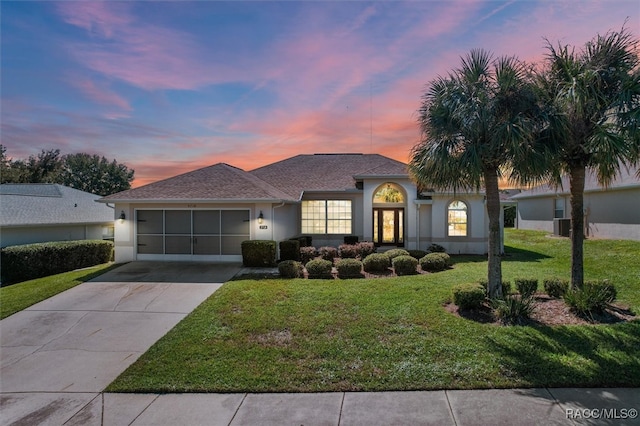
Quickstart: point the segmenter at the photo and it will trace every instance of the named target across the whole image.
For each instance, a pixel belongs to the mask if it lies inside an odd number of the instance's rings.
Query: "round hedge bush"
[[[307,270],[310,279],[328,279],[332,278],[332,262],[322,259],[316,259],[308,262],[305,266]]]
[[[461,284],[453,287],[452,291],[454,304],[455,304],[462,309],[471,309],[480,307],[484,301],[486,296],[485,289],[479,284]]]
[[[428,254],[428,252],[423,250],[408,250],[410,256],[414,257],[415,259],[419,260]]]
[[[367,256],[363,261],[363,267],[366,272],[383,272],[387,270],[391,266],[391,262],[388,256],[384,253],[374,253]]]
[[[403,249],[392,249],[385,252],[385,254],[389,257],[390,261],[399,256],[408,256],[410,255],[408,251]]]
[[[424,271],[435,272],[446,270],[451,263],[450,255],[440,252],[433,252],[435,253],[430,253],[425,256],[421,258],[419,262],[421,267]]]
[[[286,260],[278,263],[278,269],[279,273],[282,278],[302,278],[304,275],[304,269],[302,263],[294,260]]]
[[[329,261],[333,263],[334,259],[339,256],[338,255],[338,249],[334,247],[328,246],[323,246],[325,247],[321,247],[318,251],[322,259]]]
[[[338,273],[338,277],[342,279],[357,278],[363,278],[362,271],[363,266],[361,261],[356,259],[348,258],[338,260],[336,267]]]
[[[403,256],[398,256],[392,259],[392,264],[395,271],[396,275],[400,276],[407,275],[413,275],[417,273],[418,260],[413,257],[409,255],[401,255]]]

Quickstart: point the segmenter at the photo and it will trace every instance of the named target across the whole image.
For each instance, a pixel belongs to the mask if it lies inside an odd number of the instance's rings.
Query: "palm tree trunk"
[[[571,215],[571,285],[574,289],[582,287],[584,278],[583,263],[584,218],[584,202],[583,198],[585,183],[585,166],[575,166],[570,169]]]
[[[497,169],[486,169],[484,174],[486,197],[486,205],[489,221],[489,238],[488,261],[488,293],[490,298],[502,298],[501,246],[500,217],[500,204]]]

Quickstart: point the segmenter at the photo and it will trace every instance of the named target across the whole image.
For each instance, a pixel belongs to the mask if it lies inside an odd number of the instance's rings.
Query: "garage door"
[[[230,256],[237,259],[241,254],[241,242],[250,239],[250,210],[136,210],[136,216],[137,258],[141,260],[168,259],[191,259],[198,258],[215,260]]]

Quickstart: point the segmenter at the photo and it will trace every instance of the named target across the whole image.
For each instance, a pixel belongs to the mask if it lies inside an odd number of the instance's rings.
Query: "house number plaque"
[[[260,225],[259,228],[259,229],[263,230],[261,229],[268,229],[268,226],[266,225]]]

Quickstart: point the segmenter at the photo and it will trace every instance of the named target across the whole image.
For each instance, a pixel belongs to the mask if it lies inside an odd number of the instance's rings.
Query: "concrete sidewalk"
[[[640,399],[640,389],[513,389],[513,390],[431,391],[400,392],[292,394],[151,394],[72,393],[2,394],[2,424],[29,425],[39,424],[80,425],[292,425],[367,425],[436,425],[440,426],[493,425],[638,425],[637,410]],[[34,403],[41,408],[33,411]]]

